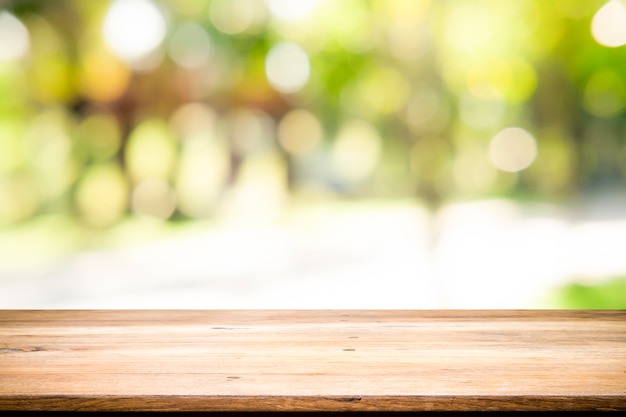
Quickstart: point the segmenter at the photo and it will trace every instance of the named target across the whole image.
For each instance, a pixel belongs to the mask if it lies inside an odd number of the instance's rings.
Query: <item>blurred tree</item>
[[[110,226],[133,212],[139,185],[128,155],[135,152],[132,138],[149,122],[159,126],[150,134],[168,138],[171,169],[161,178],[168,195],[193,194],[193,187],[214,206],[198,211],[180,208],[192,204],[173,201],[173,211],[165,219],[196,218],[188,213],[218,213],[220,201],[255,165],[263,173],[257,185],[284,184],[290,196],[320,193],[342,197],[418,197],[434,211],[449,199],[507,195],[550,199],[567,197],[599,187],[618,186],[624,180],[626,87],[624,42],[606,36],[619,36],[623,2],[589,1],[490,0],[433,2],[425,0],[297,2],[234,0],[195,1],[136,0],[91,2],[80,0],[21,0],[0,2],[0,139],[9,156],[2,156],[0,194],[13,202],[0,212],[4,225],[24,220],[44,211],[80,212],[103,183],[125,196],[98,227]],[[187,155],[196,146],[213,169],[189,168],[203,165]],[[181,130],[180,120],[200,126],[194,134]],[[197,109],[174,121],[186,105]],[[615,35],[597,31],[613,25]],[[191,182],[193,175],[214,179]],[[150,157],[142,150],[135,161]]]

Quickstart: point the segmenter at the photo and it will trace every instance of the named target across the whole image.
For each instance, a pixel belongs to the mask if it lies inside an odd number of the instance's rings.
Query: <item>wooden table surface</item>
[[[206,310],[140,310],[72,311],[0,310],[0,410],[165,411],[392,411],[579,410],[626,410],[626,311],[492,311],[404,311]]]

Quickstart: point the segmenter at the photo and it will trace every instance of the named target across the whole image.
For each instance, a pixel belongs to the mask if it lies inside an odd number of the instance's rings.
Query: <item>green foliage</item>
[[[584,284],[577,282],[570,283],[554,291],[550,305],[556,308],[573,309],[626,309],[626,277],[616,277],[599,283],[589,284]]]
[[[137,176],[137,166],[146,165],[133,149],[133,137],[147,119],[160,118],[157,136],[168,137],[166,174],[156,177],[163,184],[147,193],[147,200],[175,207],[161,221],[193,217],[182,206],[204,207],[206,217],[219,211],[220,199],[239,187],[249,188],[242,178],[265,178],[273,185],[255,183],[261,196],[267,188],[294,195],[312,192],[339,197],[415,197],[435,208],[449,200],[499,195],[516,198],[561,199],[596,186],[619,186],[626,178],[623,161],[626,124],[626,46],[604,46],[592,32],[592,22],[606,1],[475,0],[443,1],[409,0],[369,1],[341,0],[317,3],[301,17],[291,21],[271,8],[274,3],[257,0],[138,0],[132,5],[151,5],[162,13],[163,35],[148,19],[155,12],[143,11],[140,31],[124,21],[108,28],[125,31],[113,45],[103,30],[110,11],[127,1],[16,0],[0,3],[0,12],[10,40],[0,45],[0,113],[0,131],[20,136],[1,139],[20,155],[0,157],[0,197],[14,201],[0,208],[0,226],[28,220],[51,207],[50,201],[61,198],[69,204],[56,206],[66,215],[87,210],[86,196],[100,195],[99,186],[122,196],[114,214],[100,213],[110,227],[128,215],[134,216],[140,180],[153,180],[151,171]],[[284,56],[275,69],[274,77],[304,76],[303,85],[280,87],[268,72],[268,55],[281,42],[300,48],[306,62],[297,71],[290,67],[294,56]],[[297,146],[304,133],[294,128],[281,130],[281,122],[295,110],[308,112],[321,132],[305,139],[311,145]],[[512,126],[524,129],[536,144],[491,148],[494,136]],[[85,181],[94,164],[107,164],[126,177],[122,180]],[[371,138],[363,142],[352,138],[339,145],[341,133],[356,121],[364,122]],[[129,46],[141,49],[155,27],[158,46],[130,60],[122,51]],[[196,201],[176,202],[175,195],[205,195]],[[42,128],[35,128],[42,114],[57,114]],[[42,145],[31,155],[22,155],[30,142]],[[287,7],[306,9],[308,2],[294,3]],[[99,217],[89,211],[81,219]],[[186,104],[200,105],[185,113]],[[202,166],[216,166],[214,173]]]

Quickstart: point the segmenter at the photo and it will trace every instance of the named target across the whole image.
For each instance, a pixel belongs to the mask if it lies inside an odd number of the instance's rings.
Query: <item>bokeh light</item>
[[[264,8],[264,4],[260,1],[250,0],[215,0],[210,3],[210,18],[213,25],[220,31],[229,35],[234,35],[251,30],[254,30],[264,22],[266,12]]]
[[[427,18],[428,2],[419,0],[417,1],[394,1],[387,4],[391,22],[388,33],[388,40],[389,50],[394,56],[400,60],[408,62],[416,62],[430,51],[431,46],[431,42]]]
[[[187,69],[196,69],[204,66],[208,63],[213,51],[213,46],[212,41],[208,33],[199,25],[192,23],[183,23],[177,27],[172,35],[169,46],[169,53],[172,59],[180,66]]]
[[[73,70],[70,50],[64,39],[62,31],[48,20],[40,16],[32,16],[29,20],[28,25],[31,41],[31,53],[30,64],[27,72],[29,92],[35,99],[41,102],[51,104],[65,104],[73,98],[77,90],[77,84],[73,76]]]
[[[471,195],[490,192],[490,190],[497,189],[496,185],[497,176],[496,169],[489,159],[489,156],[482,141],[474,139],[466,139],[461,147],[457,151],[452,164],[452,176],[455,184],[464,194]]]
[[[302,109],[298,109],[290,112],[283,117],[278,127],[278,137],[280,144],[284,147],[287,152],[297,155],[303,154],[310,151],[323,140],[323,129],[317,117],[310,112]]]
[[[151,0],[114,0],[111,4],[103,21],[102,32],[105,42],[114,53],[132,67],[142,68],[152,53],[156,51],[165,38],[167,27],[165,16]]]
[[[117,119],[114,115],[106,111],[95,111],[81,121],[76,130],[77,139],[81,145],[83,145],[88,155],[96,160],[102,160],[110,158],[117,154],[121,145],[122,135],[121,128]]]
[[[37,191],[41,199],[46,202],[52,203],[64,193],[72,184],[77,173],[75,163],[72,159],[72,142],[68,131],[69,127],[67,114],[57,109],[51,109],[41,113],[32,120],[22,139],[22,144],[28,163],[32,168],[32,172],[37,183]]]
[[[196,137],[212,138],[216,128],[217,115],[210,107],[203,103],[199,102],[190,102],[178,107],[173,113],[170,119],[170,126],[173,131],[182,142]]]
[[[409,80],[398,69],[388,66],[376,65],[369,68],[365,69],[358,79],[352,84],[347,87],[343,93],[346,107],[348,107],[354,112],[359,113],[364,117],[378,116],[397,113],[404,107],[408,100],[411,88]],[[384,91],[384,95],[380,93]]]
[[[618,47],[626,44],[626,4],[619,0],[610,0],[601,7],[595,14],[591,23],[591,31],[594,38],[599,44],[609,47]]]
[[[130,81],[130,71],[123,63],[116,59],[113,59],[108,51],[100,49],[96,49],[88,52],[84,57],[81,69],[81,73],[80,86],[83,93],[88,97],[95,101],[102,102],[108,102],[118,99],[125,91]],[[105,83],[101,82],[104,78],[108,81]]]
[[[149,179],[140,182],[133,190],[131,200],[131,205],[133,212],[140,216],[150,218],[157,220],[164,220],[170,217],[173,213],[176,207],[176,197],[174,192],[167,182],[159,179]]]
[[[491,161],[499,170],[510,172],[517,172],[525,169],[532,164],[537,155],[537,147],[535,139],[530,133],[521,128],[514,127],[504,129],[494,136],[490,143],[489,150]]]
[[[415,135],[420,135],[443,127],[448,123],[450,115],[450,111],[442,96],[430,86],[423,86],[415,91],[408,101],[406,107],[404,116],[407,124]]]
[[[204,11],[208,3],[204,0],[174,0],[167,3],[174,11],[182,16],[189,17],[196,16]]]
[[[22,140],[24,127],[15,122],[3,121],[0,124],[0,148],[4,150],[4,152],[0,152],[0,176],[8,175],[20,168],[24,163],[26,158],[25,151]]]
[[[362,120],[352,120],[345,123],[339,131],[332,153],[332,167],[339,180],[349,186],[358,185],[372,175],[378,164],[381,152],[381,138],[376,128],[366,121]]]
[[[623,164],[612,160],[623,154],[621,119],[626,108],[626,88],[617,48],[621,43],[623,3],[617,0],[580,3],[562,1],[552,5],[520,0],[505,6],[489,0],[440,4],[426,0],[400,0],[366,3],[355,1],[199,0],[113,0],[90,5],[63,0],[56,14],[43,4],[0,10],[0,140],[3,150],[0,165],[5,192],[19,201],[5,218],[26,219],[49,210],[90,211],[83,199],[101,184],[114,184],[113,174],[100,174],[115,165],[128,185],[126,211],[133,212],[130,196],[146,181],[162,181],[176,197],[175,219],[195,219],[216,216],[223,208],[264,190],[308,190],[338,197],[358,191],[364,196],[413,194],[435,205],[457,197],[476,198],[494,193],[568,193],[577,188],[608,183],[626,174]],[[117,224],[125,215],[110,206],[111,215],[92,224]],[[522,125],[540,141],[505,127]],[[262,185],[248,178],[250,171],[270,179]],[[526,170],[520,178],[505,173]],[[76,25],[66,24],[71,15]]]
[[[297,44],[290,42],[282,42],[272,47],[268,53],[265,63],[267,77],[272,86],[282,93],[295,93],[304,87],[309,79],[310,71],[309,59],[307,53]]]
[[[467,91],[461,95],[459,104],[460,115],[463,121],[469,126],[476,128],[487,128],[496,126],[502,118],[506,109],[506,103],[499,93],[495,89],[483,86]]]
[[[594,73],[590,78],[585,86],[584,90],[583,105],[593,115],[604,118],[612,117],[617,115],[623,110],[626,105],[626,85],[620,75],[611,70],[601,70]]]
[[[0,199],[3,203],[0,207],[0,225],[10,225],[27,219],[31,216],[36,213],[39,202],[36,185],[32,179],[26,176],[14,175],[12,176],[3,176],[0,182]]]
[[[338,13],[338,16],[333,16],[336,21],[332,26],[332,31],[334,35],[334,39],[347,51],[357,54],[364,53],[373,49],[382,37],[381,32],[377,26],[374,16],[361,8],[349,3],[342,4],[345,8]]]
[[[29,52],[29,34],[27,29],[22,22],[9,12],[4,11],[0,11],[0,61],[15,61],[24,58]]]
[[[449,46],[455,50],[464,54],[474,54],[483,50],[493,45],[494,35],[494,17],[487,5],[480,3],[469,2],[462,3],[453,9],[447,20],[445,36]]]
[[[76,192],[76,202],[80,217],[88,226],[101,227],[113,225],[117,221],[127,212],[128,206],[128,186],[124,175],[118,166],[112,163],[103,163],[90,166],[86,171],[78,185]]]
[[[194,218],[204,218],[214,213],[219,202],[219,198],[227,182],[230,166],[226,147],[218,139],[216,122],[217,116],[212,109],[201,103],[189,103],[177,108],[170,121],[171,128],[182,143],[179,163],[176,175],[176,191],[178,207],[184,215]]]
[[[231,147],[234,153],[241,155],[247,155],[259,153],[267,149],[273,140],[275,127],[274,122],[267,114],[261,111],[250,109],[239,109],[231,114],[228,122]]]
[[[270,12],[275,18],[286,21],[298,21],[306,18],[314,11],[320,0],[302,0],[298,1],[282,0],[267,0],[267,4]]]
[[[183,145],[176,181],[176,192],[180,210],[186,215],[192,218],[203,218],[213,214],[216,207],[219,203],[219,198],[222,191],[226,186],[229,172],[229,164],[225,150],[210,138],[205,138],[197,136],[186,141]]]
[[[167,180],[171,177],[175,165],[177,149],[168,129],[164,121],[157,119],[151,119],[145,121],[135,128],[128,139],[128,143],[126,147],[126,163],[129,174],[135,184],[147,180]]]

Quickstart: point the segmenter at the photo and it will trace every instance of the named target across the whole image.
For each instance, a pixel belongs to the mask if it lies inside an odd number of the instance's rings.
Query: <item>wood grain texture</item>
[[[70,311],[1,310],[0,315],[0,410],[139,411],[434,411],[539,410],[626,410],[626,311],[492,311],[394,311],[180,310],[148,311],[144,310]]]

